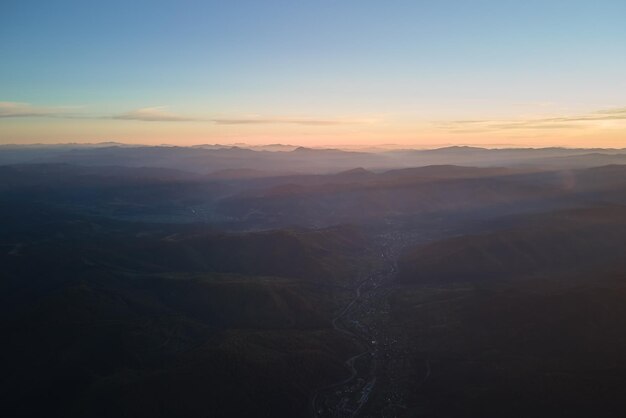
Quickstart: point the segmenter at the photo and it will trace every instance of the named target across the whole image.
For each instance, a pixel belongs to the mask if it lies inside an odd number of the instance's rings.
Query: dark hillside
[[[535,216],[514,228],[481,235],[462,236],[418,247],[404,255],[399,264],[399,280],[406,283],[470,282],[508,279],[536,274],[587,271],[615,266],[626,267],[623,257],[626,251],[626,207],[618,206],[606,208],[561,212]]]

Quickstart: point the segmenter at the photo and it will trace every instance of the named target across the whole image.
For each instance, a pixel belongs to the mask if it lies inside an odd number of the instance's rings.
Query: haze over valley
[[[626,222],[626,165],[613,163],[626,155],[623,150],[540,149],[496,150],[457,147],[427,151],[384,151],[373,153],[298,148],[291,151],[262,151],[240,148],[123,147],[122,146],[4,147],[0,153],[0,189],[3,328],[7,330],[2,391],[14,416],[145,416],[317,416],[512,416],[510,402],[517,402],[520,416],[551,416],[562,411],[573,417],[597,413],[598,402],[616,410],[623,406],[623,287]]]

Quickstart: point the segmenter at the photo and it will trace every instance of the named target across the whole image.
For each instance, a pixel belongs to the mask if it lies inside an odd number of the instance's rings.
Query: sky
[[[130,143],[184,145],[214,143],[284,143],[311,146],[395,144],[420,148],[451,145],[518,146],[626,147],[626,0],[461,1],[443,0],[376,0],[64,1],[4,0],[0,2],[0,144],[120,141]]]

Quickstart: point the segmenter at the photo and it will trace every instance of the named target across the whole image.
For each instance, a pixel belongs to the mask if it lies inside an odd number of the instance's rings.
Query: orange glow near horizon
[[[626,148],[626,110],[622,113],[596,113],[555,118],[454,120],[430,122],[386,118],[338,119],[319,120],[315,119],[241,119],[216,122],[203,120],[173,121],[118,120],[89,118],[38,118],[17,117],[0,119],[0,144],[57,143],[90,143],[111,141],[134,144],[159,145],[164,144],[185,146],[203,144],[231,144],[244,143],[252,145],[279,143],[315,147],[369,147],[381,145],[418,148],[428,148],[453,145],[471,145],[493,147],[542,147],[557,146],[591,148]]]

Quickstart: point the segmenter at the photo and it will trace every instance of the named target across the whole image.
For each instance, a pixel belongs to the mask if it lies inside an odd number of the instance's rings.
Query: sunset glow
[[[0,47],[3,58],[0,68],[0,143],[115,142],[186,145],[208,143],[287,143],[311,146],[395,144],[399,146],[427,147],[444,145],[626,147],[626,53],[625,2],[604,0],[601,7],[586,1],[458,2],[425,6],[424,2],[400,1],[389,7],[375,1],[320,2],[254,1],[220,2],[133,2],[131,7],[120,1],[94,5],[81,2],[44,2],[33,8],[22,2],[4,2],[0,15]]]

